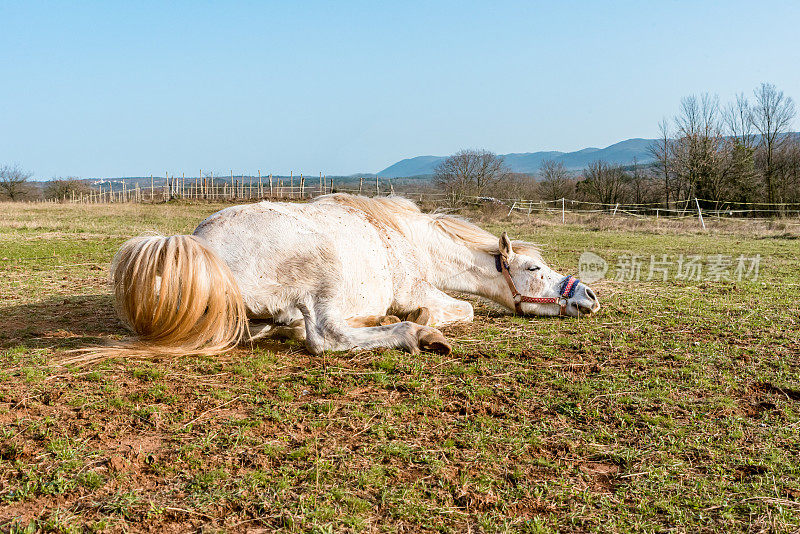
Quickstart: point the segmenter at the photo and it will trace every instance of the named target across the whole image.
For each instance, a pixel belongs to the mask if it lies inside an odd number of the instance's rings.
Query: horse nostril
[[[589,288],[587,286],[585,290],[587,296],[592,300],[596,302],[597,300],[597,298],[593,291]]]

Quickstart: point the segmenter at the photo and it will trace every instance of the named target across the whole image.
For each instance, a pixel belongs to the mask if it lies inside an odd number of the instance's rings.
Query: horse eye
[[[539,266],[535,266],[531,267],[528,267],[527,270],[532,271],[537,271],[541,269],[541,267]]]

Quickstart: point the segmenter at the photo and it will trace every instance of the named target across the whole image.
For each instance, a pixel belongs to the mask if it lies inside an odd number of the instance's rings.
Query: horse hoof
[[[443,335],[437,330],[432,330],[432,331],[421,333],[418,339],[420,349],[427,352],[431,352],[446,356],[450,354],[452,350],[451,346]]]
[[[398,323],[402,321],[396,316],[392,315],[388,315],[381,317],[379,321],[378,322],[380,326],[383,326]]]
[[[421,307],[414,311],[408,315],[407,320],[424,326],[429,324],[430,320],[430,310],[426,307]]]

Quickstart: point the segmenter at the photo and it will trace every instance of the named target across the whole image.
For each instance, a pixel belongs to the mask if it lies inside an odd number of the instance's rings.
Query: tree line
[[[73,195],[87,194],[92,190],[91,186],[85,181],[75,178],[69,178],[55,179],[37,184],[29,181],[33,174],[23,169],[18,165],[1,165],[0,170],[0,200],[20,201],[25,200],[38,200],[42,199],[53,200],[69,200]]]
[[[591,163],[578,173],[571,172],[561,162],[550,160],[543,163],[536,176],[512,173],[499,156],[484,150],[463,150],[449,157],[436,168],[434,182],[454,202],[477,196],[554,200],[566,198],[606,204],[658,204],[668,208],[694,198],[717,205],[723,202],[750,203],[800,203],[800,136],[790,130],[797,113],[793,100],[771,84],[763,83],[748,97],[740,93],[733,102],[722,105],[717,96],[707,94],[687,96],[681,100],[679,112],[674,118],[661,120],[659,137],[649,148],[653,162],[623,166],[599,160]]]

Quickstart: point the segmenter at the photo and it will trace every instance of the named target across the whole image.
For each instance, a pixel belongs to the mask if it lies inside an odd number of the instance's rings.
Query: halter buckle
[[[566,316],[566,312],[568,303],[570,298],[563,296],[559,297],[558,296],[557,302],[559,306],[559,315],[562,316]]]

